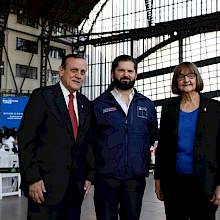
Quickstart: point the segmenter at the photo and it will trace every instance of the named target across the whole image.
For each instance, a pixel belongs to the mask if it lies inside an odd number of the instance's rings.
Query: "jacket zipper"
[[[128,122],[127,117],[126,115],[125,126],[125,175],[127,173],[128,165]]]
[[[125,155],[125,173],[127,173],[128,167],[128,118],[130,118],[130,123],[133,124],[133,117],[134,119],[133,110],[133,106],[131,106],[132,102],[129,107],[128,112],[126,116],[125,125],[125,152],[126,150]]]

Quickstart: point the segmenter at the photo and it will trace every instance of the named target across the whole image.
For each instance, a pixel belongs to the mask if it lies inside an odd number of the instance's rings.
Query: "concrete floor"
[[[152,176],[149,176],[151,177],[147,179],[147,185],[144,196],[143,201],[142,211],[140,220],[165,220],[164,210],[163,203],[157,200],[154,193],[154,181]],[[0,201],[0,220],[24,220],[26,219],[26,215],[27,203],[26,198],[22,197],[20,198],[16,196],[11,196],[9,197],[5,197],[1,200]],[[96,220],[95,216],[93,200],[93,191],[91,191],[91,192],[85,200],[83,204],[82,211],[82,215],[81,220]],[[220,208],[219,208],[216,215],[216,220],[220,220]]]

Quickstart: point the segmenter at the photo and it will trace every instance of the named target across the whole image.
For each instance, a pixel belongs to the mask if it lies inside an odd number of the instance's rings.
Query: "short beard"
[[[112,83],[114,87],[115,87],[122,90],[129,90],[133,88],[135,83],[135,80],[131,80],[127,83],[124,83],[120,81],[123,79],[119,80],[115,78],[114,78]]]

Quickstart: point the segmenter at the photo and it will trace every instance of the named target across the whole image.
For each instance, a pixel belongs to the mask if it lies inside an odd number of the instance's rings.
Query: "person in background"
[[[134,88],[135,81],[137,77],[137,62],[130,56],[126,55],[122,55],[115,58],[112,64],[112,69],[111,73],[113,81],[109,88],[101,96],[94,100],[93,104],[94,116],[94,127],[96,144],[94,148],[96,159],[95,178],[94,185],[95,189],[94,194],[94,201],[97,220],[117,220],[119,215],[121,220],[138,220],[140,216],[142,202],[145,186],[145,177],[148,176],[150,161],[150,148],[153,144],[156,138],[157,128],[157,122],[156,111],[153,103],[150,99],[139,93]]]
[[[91,112],[90,103],[86,97],[78,92],[81,87],[86,75],[87,65],[85,59],[79,55],[69,54],[63,58],[59,71],[60,81],[58,84],[34,90],[25,109],[18,134],[20,171],[21,171],[21,187],[28,198],[28,220],[80,220],[81,206],[84,197],[89,192],[94,173],[94,162],[92,146],[91,121]]]
[[[4,131],[2,127],[0,130],[0,144],[2,144],[2,140],[4,135]]]
[[[155,183],[155,191],[158,199],[164,201],[166,218],[168,220],[214,220],[216,210],[220,202],[220,105],[218,101],[205,97],[200,93],[203,89],[203,81],[197,67],[193,63],[187,62],[183,62],[174,68],[174,74],[172,80],[172,92],[179,96],[172,99],[162,107],[158,146],[156,150]]]
[[[7,126],[3,126],[0,130],[0,142],[1,144],[4,136],[4,134],[5,130],[9,128],[5,127]]]
[[[5,128],[4,131],[2,139],[2,144],[7,145],[8,149],[9,147],[9,152],[12,152],[17,153],[17,149],[16,147],[17,143],[17,139],[15,134],[14,133],[13,129]]]

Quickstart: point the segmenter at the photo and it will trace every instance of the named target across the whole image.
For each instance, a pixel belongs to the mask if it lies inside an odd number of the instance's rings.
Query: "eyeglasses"
[[[190,79],[194,79],[196,77],[195,73],[190,73],[186,74],[179,74],[177,77],[178,80],[181,81],[185,79],[185,77],[188,77]]]

